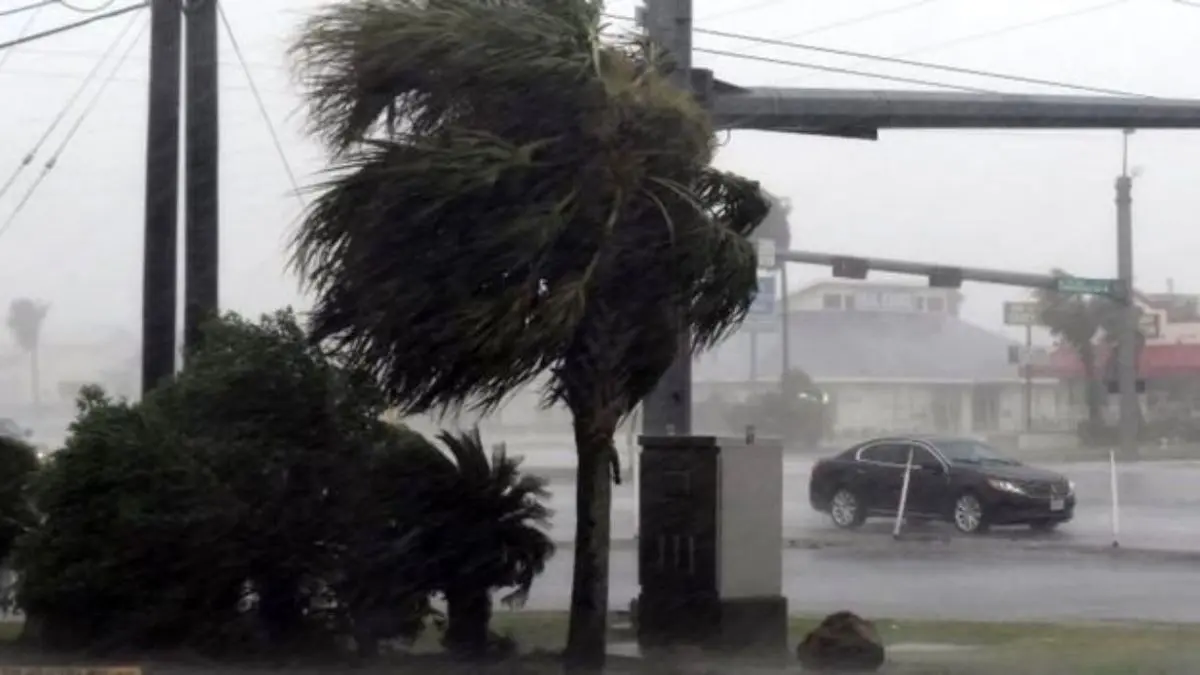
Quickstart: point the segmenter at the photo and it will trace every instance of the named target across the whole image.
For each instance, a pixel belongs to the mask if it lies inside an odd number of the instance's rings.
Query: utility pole
[[[186,15],[185,89],[186,97],[185,181],[186,189],[185,214],[185,266],[184,348],[185,357],[200,345],[202,324],[219,311],[219,177],[218,36],[218,0],[191,0]]]
[[[647,435],[686,435],[692,432],[692,358],[689,326],[683,325],[680,329],[676,358],[643,404],[643,432]],[[692,0],[648,0],[643,20],[648,37],[666,50],[674,66],[670,78],[676,86],[685,91],[692,91]]]
[[[1126,458],[1135,458],[1138,452],[1139,417],[1138,410],[1139,403],[1136,388],[1138,351],[1136,347],[1138,327],[1138,321],[1134,290],[1132,230],[1132,180],[1128,164],[1128,140],[1133,131],[1125,130],[1123,135],[1122,160],[1122,173],[1116,180],[1117,238],[1117,255],[1118,277],[1123,291],[1118,299],[1122,306],[1116,352],[1117,364],[1117,380],[1119,395],[1119,436],[1121,453]]]
[[[150,7],[150,59],[148,93],[149,102],[146,159],[142,339],[142,397],[174,375],[176,354],[176,316],[180,90],[181,42],[181,16],[179,0],[152,0]]]

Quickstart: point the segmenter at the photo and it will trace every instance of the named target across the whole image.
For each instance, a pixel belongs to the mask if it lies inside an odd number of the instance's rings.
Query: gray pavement
[[[1118,465],[1120,543],[1124,548],[1200,553],[1200,462],[1147,462]],[[1046,466],[1061,472],[1076,482],[1078,498],[1075,520],[1053,533],[1036,535],[1024,528],[999,528],[987,538],[994,540],[1012,540],[1049,546],[1078,547],[1104,547],[1112,543],[1111,492],[1109,488],[1109,466],[1105,463],[1075,463]],[[890,536],[890,522],[870,521],[860,532],[848,533],[835,530],[824,515],[813,512],[808,503],[807,483],[812,461],[789,459],[785,466],[784,539],[801,548],[822,545],[844,546]],[[559,482],[552,485],[555,514],[552,533],[556,541],[569,542],[573,536],[575,503],[572,484]],[[631,541],[636,533],[636,501],[632,486],[626,485],[614,489],[613,539]],[[961,539],[948,526],[931,525],[913,533],[920,536],[952,540]],[[531,458],[526,467],[534,472],[539,464]]]
[[[891,618],[1020,621],[1135,621],[1200,622],[1200,571],[1194,562],[1151,559],[1117,553],[1085,553],[1058,550],[991,547],[947,551],[935,545],[908,543],[885,549],[863,550],[840,548],[786,551],[784,566],[784,591],[793,614],[821,614],[847,609],[872,617]],[[570,600],[571,550],[562,550],[535,584],[527,609],[566,609]],[[610,601],[612,609],[625,609],[637,592],[634,551],[615,551],[611,561]]]
[[[1200,622],[1200,462],[1149,462],[1119,466],[1120,548],[1113,550],[1108,464],[1079,463],[1051,466],[1076,482],[1079,501],[1075,520],[1051,534],[1035,534],[1025,528],[1000,528],[983,537],[960,537],[949,526],[932,524],[907,529],[901,541],[892,540],[889,522],[871,521],[859,532],[841,532],[807,505],[807,481],[812,462],[789,460],[785,468],[784,538],[786,543],[784,590],[793,613],[820,614],[847,608],[874,617],[995,620],[1148,620],[1174,622]],[[614,496],[613,536],[619,543],[612,555],[610,599],[614,608],[624,608],[637,592],[635,553],[630,545],[636,532],[635,501],[631,486],[621,486]],[[571,549],[564,546],[536,585],[528,606],[537,609],[565,608],[569,601]],[[555,484],[554,539],[569,542],[574,526],[573,485]]]

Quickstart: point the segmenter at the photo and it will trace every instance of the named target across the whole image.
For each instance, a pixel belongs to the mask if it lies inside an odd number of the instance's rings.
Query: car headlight
[[[1076,487],[1074,481],[1067,480],[1067,495],[1074,495]]]
[[[996,479],[989,479],[988,483],[992,488],[1002,492],[1006,492],[1012,494],[1018,494],[1022,495],[1026,493],[1021,487],[1011,481]]]

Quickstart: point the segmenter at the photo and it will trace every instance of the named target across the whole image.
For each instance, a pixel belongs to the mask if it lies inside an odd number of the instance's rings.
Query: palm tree
[[[26,298],[18,298],[10,304],[7,320],[7,325],[18,345],[30,357],[31,381],[31,401],[35,409],[40,408],[40,374],[38,349],[40,345],[41,329],[49,308],[48,304],[36,302]]]
[[[436,589],[444,595],[447,605],[446,646],[453,651],[473,656],[484,655],[489,645],[489,624],[492,613],[492,590],[511,589],[501,600],[510,606],[523,603],[537,575],[541,574],[555,547],[546,532],[551,511],[543,504],[549,496],[545,479],[520,472],[520,459],[508,457],[502,445],[488,457],[477,430],[457,434],[442,432],[438,437],[449,455],[443,455],[445,470],[436,473],[450,473],[451,479],[445,487],[427,495],[425,532],[432,535],[429,558],[434,564]]]
[[[1113,325],[1116,305],[1109,299],[1096,296],[1062,293],[1050,290],[1039,290],[1034,293],[1040,318],[1053,335],[1075,351],[1080,360],[1084,376],[1085,400],[1087,408],[1089,437],[1103,426],[1102,414],[1103,394],[1097,371],[1096,337],[1104,327]],[[1052,275],[1058,277],[1071,276],[1060,269],[1054,269]],[[1105,335],[1117,335],[1106,330]]]
[[[601,40],[601,6],[588,0],[347,0],[312,17],[293,49],[310,110],[311,126],[333,155],[334,173],[319,189],[295,240],[295,263],[314,292],[312,335],[374,373],[396,407],[407,414],[464,407],[486,411],[540,376],[547,376],[546,401],[565,404],[572,415],[578,460],[576,541],[567,656],[576,664],[603,664],[607,627],[611,486],[618,460],[612,436],[620,422],[650,392],[675,357],[681,326],[690,329],[692,350],[707,349],[742,321],[756,291],[756,260],[747,236],[763,219],[769,206],[754,182],[710,168],[717,142],[710,121],[698,104],[659,75],[660,55],[642,42]]]

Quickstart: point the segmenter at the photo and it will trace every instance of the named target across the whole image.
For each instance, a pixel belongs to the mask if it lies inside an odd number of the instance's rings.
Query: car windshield
[[[996,450],[983,442],[967,439],[939,441],[935,444],[942,454],[949,462],[959,464],[994,464],[1017,465],[1020,463],[1004,456]]]

